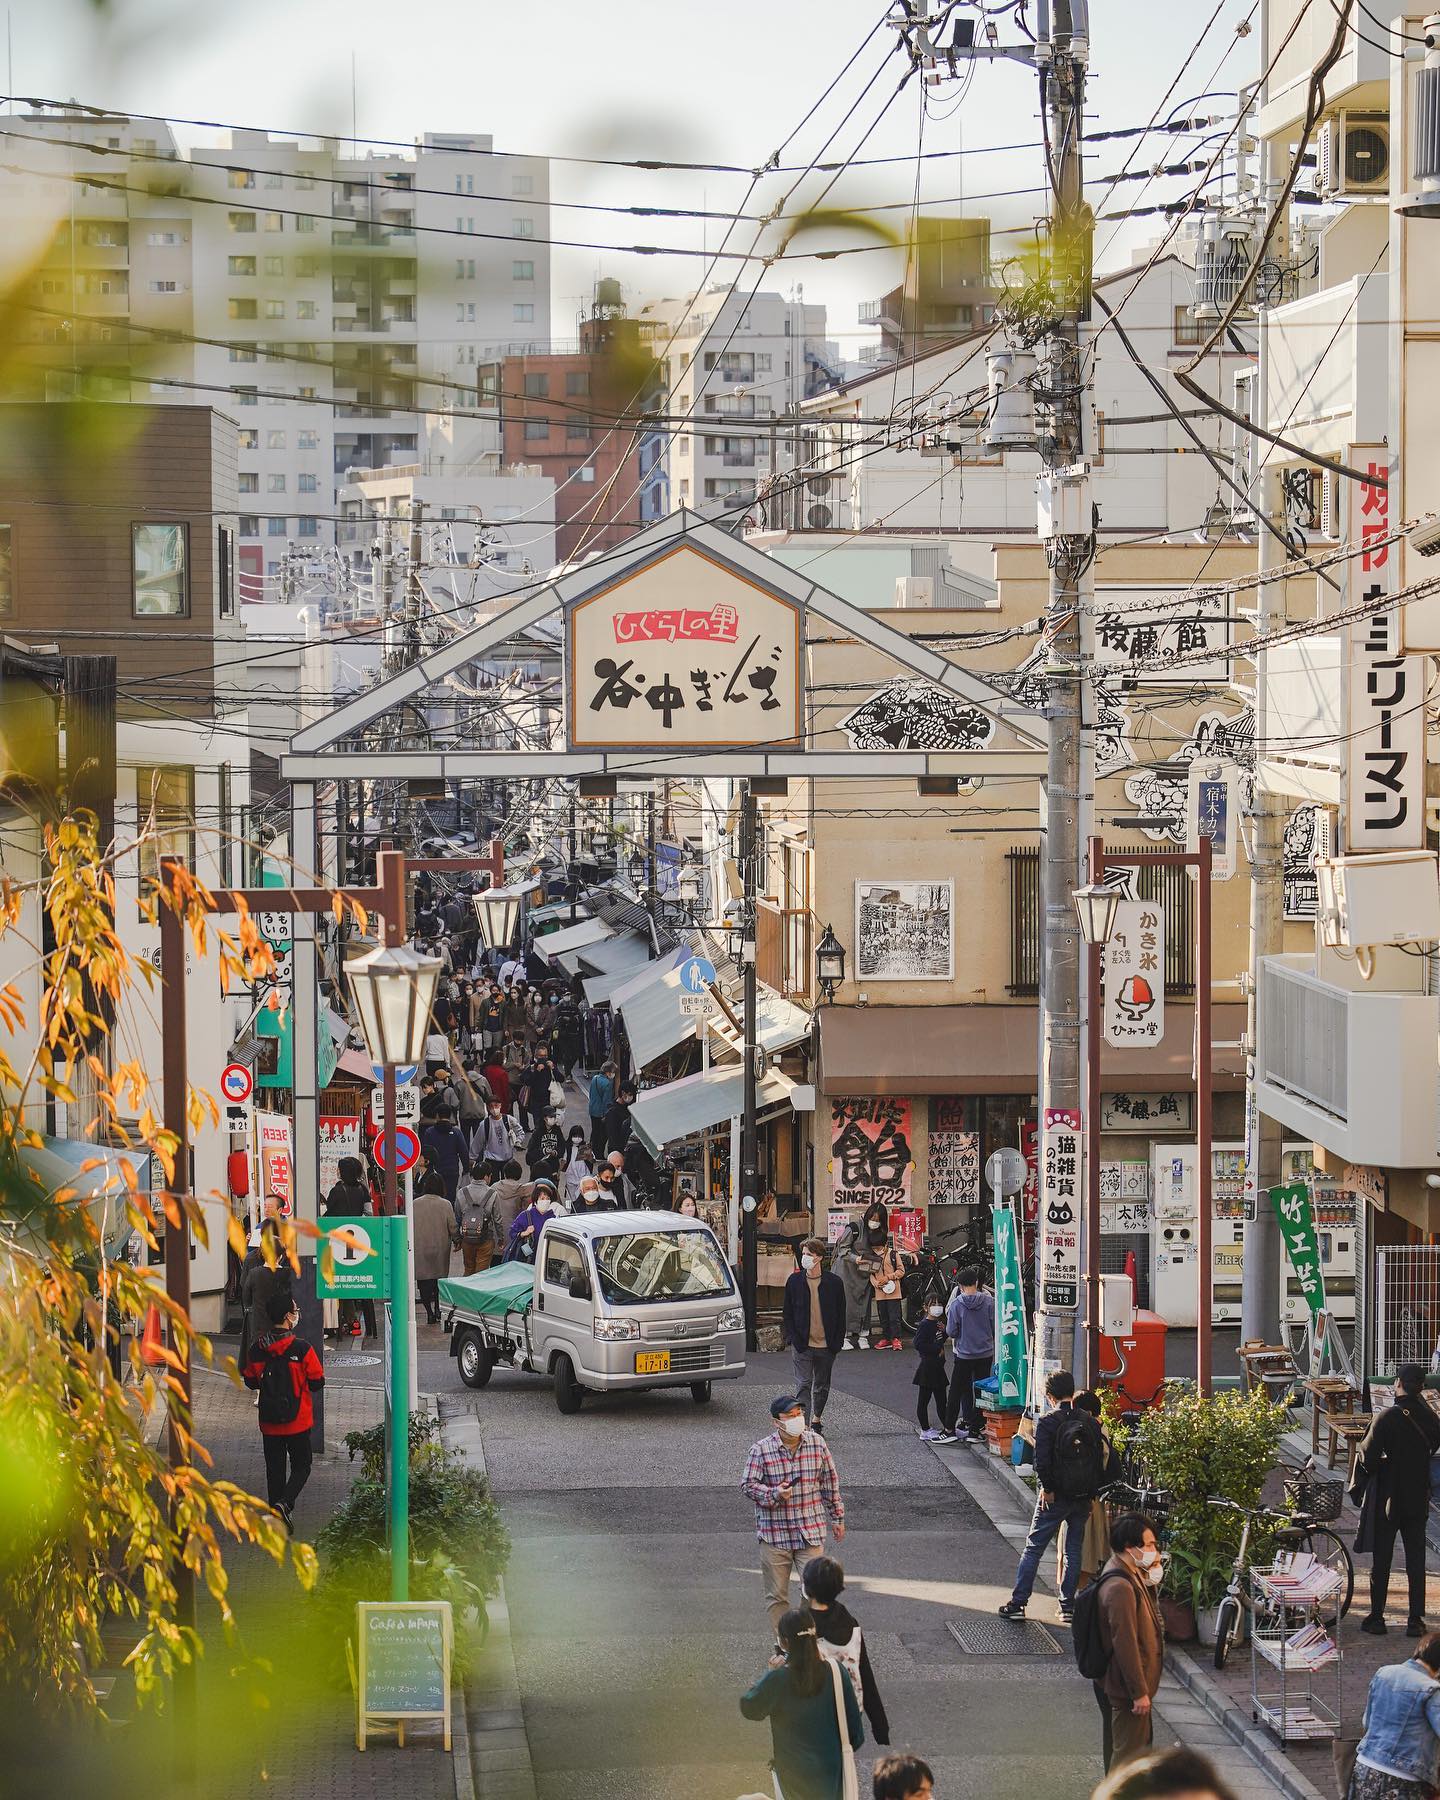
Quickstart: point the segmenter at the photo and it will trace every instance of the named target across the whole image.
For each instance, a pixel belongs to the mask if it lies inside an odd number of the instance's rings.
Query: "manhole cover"
[[[962,1619],[945,1621],[947,1629],[966,1654],[1016,1657],[1061,1655],[1062,1648],[1056,1637],[1045,1625],[1033,1620],[1008,1620],[998,1617],[968,1616]]]
[[[332,1355],[327,1360],[331,1367],[349,1367],[376,1366],[380,1364],[383,1359],[379,1356],[352,1354]]]

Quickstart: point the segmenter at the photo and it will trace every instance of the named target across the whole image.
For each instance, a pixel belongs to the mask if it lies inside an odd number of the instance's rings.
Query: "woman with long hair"
[[[810,1614],[790,1609],[780,1618],[777,1636],[785,1660],[771,1669],[740,1699],[740,1710],[747,1719],[770,1719],[777,1800],[858,1800],[858,1784],[853,1752],[864,1742],[864,1728],[860,1709],[848,1672],[820,1656],[815,1620]]]

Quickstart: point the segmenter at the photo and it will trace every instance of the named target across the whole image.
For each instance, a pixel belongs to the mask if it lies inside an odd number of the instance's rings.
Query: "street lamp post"
[[[1088,883],[1074,893],[1074,902],[1086,951],[1087,974],[1086,1059],[1086,1102],[1084,1119],[1087,1324],[1086,1329],[1086,1386],[1094,1390],[1100,1371],[1100,1143],[1099,1114],[1102,995],[1101,967],[1103,950],[1113,933],[1120,900],[1119,890],[1103,882],[1105,859],[1102,839],[1092,836],[1088,848]]]
[[[834,935],[832,926],[827,924],[815,952],[816,982],[820,996],[826,1003],[833,1002],[835,995],[845,978],[846,954],[844,947]]]
[[[492,951],[511,948],[516,939],[524,889],[493,886],[472,896],[481,943],[484,949]]]
[[[384,1142],[384,1204],[389,1241],[390,1297],[390,1437],[389,1532],[391,1563],[391,1599],[408,1600],[409,1546],[409,1338],[404,1307],[410,1304],[410,1275],[405,1221],[399,1217],[396,1160],[396,1069],[422,1060],[441,963],[440,959],[421,957],[409,949],[384,946],[347,964],[346,972],[371,1059],[383,1068]]]
[[[759,1183],[757,1113],[757,1055],[756,1016],[758,1001],[758,972],[756,956],[757,840],[757,801],[750,781],[745,781],[741,803],[739,845],[744,894],[743,933],[740,945],[743,985],[744,1026],[740,1188],[742,1291],[748,1352],[757,1350],[757,1288]]]

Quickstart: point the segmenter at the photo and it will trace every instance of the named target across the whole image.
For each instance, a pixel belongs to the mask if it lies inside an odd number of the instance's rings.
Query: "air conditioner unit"
[[[897,608],[933,608],[935,601],[935,582],[933,577],[912,576],[896,577],[894,602]]]
[[[1389,193],[1390,123],[1386,113],[1341,113],[1322,124],[1317,149],[1317,187],[1322,197],[1333,199],[1355,198]]]
[[[833,509],[828,505],[817,502],[806,508],[806,528],[819,531],[831,529],[833,523]]]
[[[1440,939],[1440,888],[1437,884],[1437,857],[1433,851],[1363,853],[1314,861],[1318,890],[1318,914],[1322,942],[1332,948],[1354,948],[1375,945],[1429,942]]]

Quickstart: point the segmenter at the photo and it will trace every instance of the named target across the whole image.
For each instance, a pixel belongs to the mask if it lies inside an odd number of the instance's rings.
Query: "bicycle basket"
[[[1343,1507],[1345,1488],[1341,1479],[1306,1475],[1285,1482],[1284,1487],[1287,1500],[1297,1512],[1309,1515],[1316,1523],[1329,1523],[1339,1519]]]

